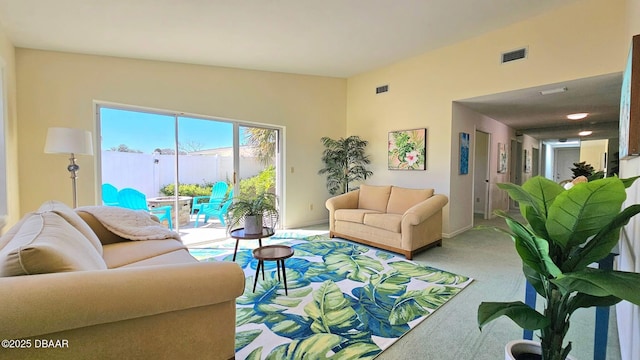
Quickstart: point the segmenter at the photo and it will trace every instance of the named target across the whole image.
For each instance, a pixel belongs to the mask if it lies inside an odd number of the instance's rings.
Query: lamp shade
[[[80,129],[56,127],[53,127],[48,129],[44,152],[47,153],[59,153],[93,155],[92,137],[90,131]]]

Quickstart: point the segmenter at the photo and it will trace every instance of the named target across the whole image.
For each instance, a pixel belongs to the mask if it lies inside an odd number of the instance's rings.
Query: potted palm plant
[[[246,234],[258,234],[262,233],[263,223],[263,217],[266,216],[277,219],[278,214],[277,207],[277,199],[275,194],[267,192],[262,192],[252,196],[242,196],[236,199],[230,206],[228,211],[229,221],[228,228],[232,229],[236,227],[242,222],[244,222],[244,230]]]
[[[628,223],[629,219],[640,211],[640,204],[634,204],[621,211],[626,195],[626,190],[636,178],[623,180],[614,177],[579,183],[567,190],[552,181],[542,177],[534,177],[521,186],[513,184],[497,184],[500,188],[506,190],[511,198],[519,203],[520,211],[527,223],[521,223],[502,211],[496,211],[497,215],[505,219],[509,230],[495,229],[509,233],[514,241],[516,249],[523,262],[523,271],[527,280],[545,300],[544,312],[540,313],[522,302],[482,302],[478,309],[478,322],[480,329],[489,322],[503,315],[507,316],[522,328],[530,330],[540,330],[540,353],[543,360],[564,360],[571,350],[571,343],[564,345],[564,339],[569,327],[569,319],[576,309],[597,306],[610,306],[624,300],[640,305],[640,274],[611,270],[595,269],[587,266],[608,256],[618,242],[621,227]]]
[[[357,181],[365,180],[373,174],[372,171],[367,170],[366,167],[370,162],[369,158],[365,153],[365,148],[368,142],[354,135],[346,138],[342,138],[335,140],[328,137],[322,137],[321,140],[326,149],[323,151],[322,160],[325,166],[318,172],[320,175],[327,174],[327,189],[331,195],[336,195],[348,192],[350,183]]]

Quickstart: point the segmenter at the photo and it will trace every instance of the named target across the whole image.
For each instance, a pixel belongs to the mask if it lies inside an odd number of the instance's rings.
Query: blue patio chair
[[[118,191],[116,187],[111,184],[107,183],[103,183],[105,184],[102,184],[102,197],[103,205],[110,206],[118,206]]]
[[[202,205],[208,203],[202,201],[208,198],[208,202],[213,207],[217,206],[221,206],[222,202],[225,198],[228,188],[228,183],[221,181],[214,183],[212,189],[211,196],[199,196],[193,197],[192,203],[191,214],[192,216],[196,210],[200,211],[202,209]]]
[[[228,195],[226,200],[221,204],[204,203],[199,211],[196,216],[195,227],[198,227],[198,223],[200,215],[204,215],[204,223],[206,224],[210,216],[217,216],[223,226],[226,226],[225,217],[228,211],[229,207],[233,201],[233,189],[231,189]]]
[[[161,222],[165,220],[167,221],[169,229],[173,229],[171,215],[171,206],[165,206],[153,208],[149,208],[147,203],[146,196],[139,191],[131,188],[123,188],[118,193],[118,202],[120,207],[128,208],[134,210],[145,210],[156,216]]]

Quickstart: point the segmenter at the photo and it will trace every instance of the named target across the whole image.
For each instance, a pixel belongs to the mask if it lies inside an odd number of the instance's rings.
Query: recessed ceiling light
[[[592,134],[592,131],[586,130],[588,131],[582,131],[577,134],[580,136],[588,136]]]
[[[547,95],[565,92],[569,89],[566,87],[560,87],[562,88],[557,88],[545,90],[540,91],[539,93],[542,95]]]
[[[575,114],[571,114],[567,115],[567,118],[571,120],[578,120],[586,118],[589,114],[587,113],[573,113]]]

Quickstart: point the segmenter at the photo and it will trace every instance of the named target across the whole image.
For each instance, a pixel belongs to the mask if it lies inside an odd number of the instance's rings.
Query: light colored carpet
[[[470,230],[455,237],[443,240],[443,246],[427,250],[414,257],[415,262],[462,274],[470,274],[476,280],[464,292],[465,297],[457,297],[453,299],[382,353],[377,359],[381,360],[412,359],[457,360],[495,360],[504,358],[504,345],[510,340],[522,338],[522,330],[509,319],[504,317],[495,321],[483,328],[482,333],[478,330],[476,318],[478,304],[483,301],[524,301],[525,281],[521,269],[521,262],[514,248],[513,241],[507,236],[491,230]],[[593,359],[595,309],[579,309],[572,318],[571,327],[567,337],[573,343],[571,355],[580,360]],[[608,346],[606,359],[617,360],[621,358],[619,349],[614,307],[612,308],[610,321]],[[483,220],[476,218],[476,225],[483,224],[504,226],[504,219]],[[537,303],[541,306],[540,298]]]

